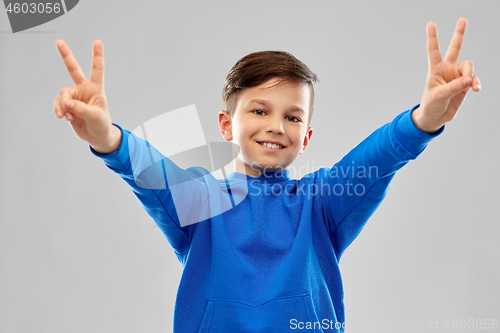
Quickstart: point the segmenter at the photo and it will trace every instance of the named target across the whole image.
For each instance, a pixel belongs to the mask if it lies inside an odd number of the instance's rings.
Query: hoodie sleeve
[[[345,250],[359,234],[368,220],[381,203],[387,192],[389,184],[396,172],[411,160],[415,159],[426,147],[429,142],[443,132],[444,126],[434,135],[430,135],[418,129],[413,122],[411,114],[419,105],[400,114],[391,122],[379,128],[352,150],[330,169],[326,168],[322,171],[320,179],[322,183],[328,184],[329,192],[322,195],[322,203],[326,226],[338,259]]]
[[[113,123],[121,130],[122,135],[119,150],[108,154],[99,154],[89,145],[92,154],[101,159],[107,167],[123,179],[131,188],[141,206],[148,214],[159,228],[178,256],[188,252],[195,224],[198,220],[200,208],[206,203],[206,189],[200,181],[208,171],[202,168],[190,168],[186,170],[180,168],[169,159],[163,155],[145,140]]]

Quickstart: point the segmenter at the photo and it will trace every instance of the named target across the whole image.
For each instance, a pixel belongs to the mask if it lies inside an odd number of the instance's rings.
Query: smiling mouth
[[[280,150],[286,148],[286,146],[282,146],[275,144],[271,144],[264,142],[256,142],[259,144],[267,148],[278,150]]]

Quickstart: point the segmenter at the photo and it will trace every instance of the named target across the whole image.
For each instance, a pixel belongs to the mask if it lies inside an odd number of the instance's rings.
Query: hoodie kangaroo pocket
[[[323,332],[321,325],[314,311],[311,296],[308,294],[302,294],[274,299],[266,302],[258,306],[254,306],[239,302],[219,300],[209,300],[202,322],[199,333],[252,332],[270,332],[274,333],[285,332],[294,332],[299,322],[306,323],[311,323],[312,328],[306,331],[316,333]]]

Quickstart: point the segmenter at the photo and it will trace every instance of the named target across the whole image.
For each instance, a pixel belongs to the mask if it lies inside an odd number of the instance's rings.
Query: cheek
[[[252,124],[245,124],[245,126],[243,126],[239,127],[239,129],[236,133],[237,137],[241,140],[249,140],[253,139],[253,138],[258,131],[258,129],[256,126],[252,126]]]
[[[301,151],[302,145],[300,144],[301,145],[297,145],[294,150],[293,153],[293,155],[299,155]]]
[[[293,143],[293,144],[299,148],[301,148],[303,144],[303,140],[304,136],[303,137],[302,133],[298,133],[290,137],[290,139]]]
[[[249,141],[251,137],[249,137],[249,133],[247,131],[241,130],[240,131],[234,132],[233,133],[233,143],[234,143],[241,147],[243,146],[247,146],[249,145]]]

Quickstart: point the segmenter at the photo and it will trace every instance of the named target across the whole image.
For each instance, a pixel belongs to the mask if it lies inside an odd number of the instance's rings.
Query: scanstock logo
[[[217,216],[241,203],[248,193],[248,184],[246,179],[228,182],[227,174],[233,171],[233,161],[240,152],[239,146],[231,142],[207,142],[195,104],[170,111],[145,122],[132,131],[127,143],[121,143],[127,144],[135,183],[140,187],[148,189],[157,190],[157,196],[168,209],[174,205],[181,226],[192,224]]]
[[[58,0],[42,1],[22,0],[16,1],[4,0],[5,6],[13,33],[21,31],[35,27],[55,19],[65,14],[75,7],[78,4],[79,0]]]

